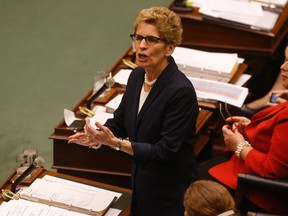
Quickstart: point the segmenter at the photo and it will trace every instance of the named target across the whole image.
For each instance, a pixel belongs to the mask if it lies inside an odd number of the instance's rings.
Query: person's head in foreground
[[[239,214],[235,208],[235,204],[233,198],[229,192],[225,187],[218,183],[210,180],[199,180],[192,183],[191,184],[186,191],[184,197],[184,202],[185,212],[184,216],[238,216]]]

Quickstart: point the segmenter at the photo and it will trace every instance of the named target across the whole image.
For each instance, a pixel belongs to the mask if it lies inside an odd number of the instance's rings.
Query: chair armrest
[[[250,186],[256,187],[263,190],[267,190],[284,193],[283,194],[288,192],[288,180],[281,180],[264,178],[262,177],[250,174],[245,174],[239,173],[238,176],[238,180],[236,193],[234,194],[235,208],[239,208],[243,197],[245,193],[246,188]]]
[[[282,215],[278,215],[266,213],[254,212],[250,212],[250,210],[247,214],[247,216],[280,216]]]
[[[284,191],[288,192],[288,180],[284,180],[272,179],[265,178],[258,176],[250,174],[243,174],[239,173],[238,176],[238,184],[252,185],[255,186],[259,187],[263,187],[266,189],[272,189],[273,191],[278,190]]]

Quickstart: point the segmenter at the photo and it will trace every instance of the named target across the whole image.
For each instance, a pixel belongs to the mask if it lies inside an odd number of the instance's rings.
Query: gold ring
[[[96,143],[96,145],[91,147],[94,149],[98,149],[103,145],[99,143]]]

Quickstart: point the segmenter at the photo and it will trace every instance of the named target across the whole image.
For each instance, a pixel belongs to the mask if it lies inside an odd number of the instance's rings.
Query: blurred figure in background
[[[242,113],[247,117],[251,117],[253,115],[257,112],[265,108],[275,105],[275,103],[271,103],[270,100],[272,93],[277,93],[279,100],[277,100],[277,103],[279,103],[283,102],[287,100],[287,92],[285,97],[285,92],[288,91],[284,86],[283,88],[283,83],[281,75],[281,70],[274,84],[268,93],[262,97],[247,104],[244,104],[241,109]],[[288,45],[285,50],[285,54],[286,53],[288,52]],[[283,99],[285,100],[281,100],[281,96]]]

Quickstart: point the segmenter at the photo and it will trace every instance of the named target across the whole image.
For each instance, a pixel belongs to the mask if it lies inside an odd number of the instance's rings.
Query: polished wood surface
[[[39,178],[41,178],[46,175],[49,175],[61,178],[65,178],[65,179],[85,184],[105,189],[110,190],[117,192],[122,193],[122,195],[112,206],[112,208],[117,208],[121,210],[122,210],[120,216],[129,216],[130,212],[131,192],[131,190],[111,185],[98,182],[91,180],[73,176],[61,173],[54,172],[50,171],[46,171],[43,167],[39,168],[37,168],[41,170],[41,175],[40,173]],[[10,190],[12,185],[11,180],[15,173],[13,173],[1,186],[1,190],[6,189]],[[2,197],[0,199],[0,204],[4,201]],[[23,186],[27,186],[26,184]]]
[[[271,31],[265,31],[252,29],[235,23],[213,18],[209,18],[199,13],[199,8],[195,7],[193,12],[175,12],[182,18],[183,28],[183,40],[181,46],[188,47],[201,50],[219,52],[238,53],[238,56],[245,59],[245,63],[249,65],[247,72],[253,76],[248,82],[247,85],[250,91],[250,100],[253,100],[262,96],[270,89],[276,79],[280,67],[284,59],[284,51],[287,43],[288,25],[288,4],[287,4],[280,15],[274,27]],[[258,88],[260,83],[261,88]]]

